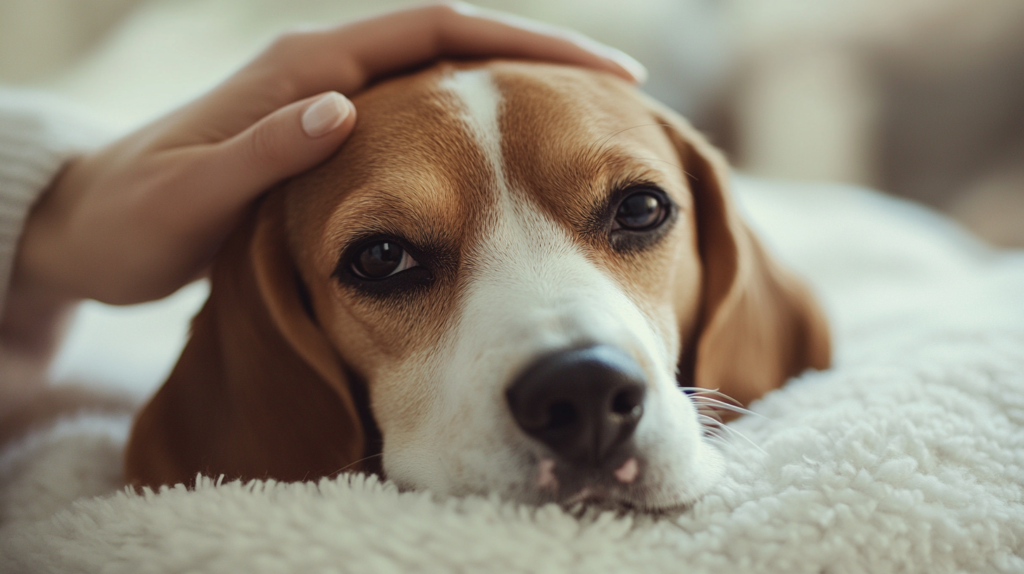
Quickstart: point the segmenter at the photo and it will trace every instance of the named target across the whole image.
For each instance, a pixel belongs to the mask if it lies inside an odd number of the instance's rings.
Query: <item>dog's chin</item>
[[[692,501],[680,499],[674,500],[666,500],[661,497],[655,497],[645,493],[643,488],[622,489],[593,484],[559,494],[544,492],[536,492],[522,502],[534,505],[556,504],[568,512],[575,514],[592,511],[609,511],[617,513],[638,513],[656,515],[669,515],[684,512],[692,506]]]
[[[575,515],[582,515],[589,512],[642,513],[656,516],[678,514],[690,508],[695,500],[682,493],[666,494],[666,490],[639,477],[634,483],[624,485],[602,473],[593,470],[583,472],[560,470],[557,485],[538,486],[535,480],[521,482],[496,491],[470,487],[438,489],[425,485],[394,481],[401,492],[429,490],[442,499],[452,497],[497,495],[505,501],[533,506],[554,504]]]
[[[533,506],[555,504],[571,512],[594,509],[658,515],[685,511],[713,486],[723,469],[715,449],[700,440],[689,449],[693,456],[668,455],[641,445],[629,446],[598,465],[570,463],[541,445],[521,443],[479,452],[469,448],[455,449],[451,460],[441,456],[424,456],[431,449],[413,444],[385,450],[384,475],[403,491],[429,491],[442,498],[472,496],[496,496],[508,502]]]
[[[603,469],[592,469],[580,470],[567,465],[555,465],[560,468],[543,470],[543,458],[538,464],[538,477],[532,484],[520,489],[516,496],[510,497],[518,501],[536,505],[555,504],[573,513],[595,510],[628,513],[636,512],[650,514],[670,514],[684,511],[691,506],[693,501],[680,494],[675,496],[666,496],[664,488],[659,488],[642,470],[645,465],[642,461],[638,463],[640,470],[635,478],[626,483],[617,478],[613,470]]]
[[[618,514],[644,514],[656,517],[669,516],[680,514],[686,511],[691,507],[692,503],[678,501],[673,503],[659,502],[653,502],[640,497],[621,497],[617,495],[599,491],[586,490],[558,504],[566,511],[577,516],[591,512],[612,512]]]
[[[567,492],[562,496],[541,495],[543,503],[554,503],[571,513],[576,513],[593,510],[600,511],[610,511],[618,513],[640,513],[659,514],[685,510],[689,506],[681,501],[669,504],[650,500],[641,492],[629,491],[597,485],[587,485],[573,492]]]

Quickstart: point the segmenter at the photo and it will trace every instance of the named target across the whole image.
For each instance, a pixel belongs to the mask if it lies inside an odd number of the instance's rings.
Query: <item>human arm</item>
[[[71,161],[29,213],[19,246],[0,337],[52,348],[55,327],[70,304],[85,297],[120,305],[163,297],[201,274],[220,243],[252,199],[277,182],[320,163],[342,143],[354,126],[356,113],[339,93],[354,94],[375,78],[443,57],[508,57],[540,59],[603,69],[636,80],[637,65],[614,51],[567,32],[459,5],[437,5],[400,11],[332,28],[287,34],[211,92],[123,138]]]

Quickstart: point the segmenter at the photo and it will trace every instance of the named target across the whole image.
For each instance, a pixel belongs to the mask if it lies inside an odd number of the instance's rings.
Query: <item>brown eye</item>
[[[360,252],[352,264],[353,271],[361,278],[374,280],[388,277],[410,268],[418,266],[417,262],[398,244],[394,241],[384,240],[369,245]]]
[[[638,192],[626,197],[620,204],[616,213],[614,229],[622,229],[638,231],[653,229],[664,221],[668,210],[663,199],[654,193],[648,192]]]

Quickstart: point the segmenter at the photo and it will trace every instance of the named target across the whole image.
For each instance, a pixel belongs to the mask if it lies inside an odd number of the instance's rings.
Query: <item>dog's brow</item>
[[[332,218],[334,223],[327,232],[327,243],[340,252],[359,242],[375,236],[389,236],[404,239],[424,249],[442,248],[455,243],[455,238],[451,237],[451,230],[447,229],[438,220],[404,202],[390,204],[386,201],[361,202],[354,206],[342,206],[343,217]]]
[[[410,242],[413,246],[432,251],[446,248],[455,242],[442,226],[422,221],[418,222],[408,222],[409,218],[404,218],[407,222],[402,222],[395,218],[381,218],[382,220],[350,227],[341,234],[333,236],[331,242],[338,250],[342,251],[369,239],[376,237],[392,237]]]
[[[610,195],[623,188],[641,185],[654,185],[667,190],[671,187],[666,179],[665,166],[659,167],[658,163],[665,163],[659,157],[637,157],[623,150],[611,149],[606,146],[601,148],[595,148],[577,155],[573,160],[575,172],[589,179],[590,192],[585,199],[593,208],[606,203]]]

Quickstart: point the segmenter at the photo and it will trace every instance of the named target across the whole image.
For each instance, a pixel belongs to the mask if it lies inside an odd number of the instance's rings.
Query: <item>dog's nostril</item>
[[[524,371],[507,390],[506,394],[510,409],[517,423],[527,434],[545,444],[564,459],[575,464],[601,465],[629,441],[642,415],[646,384],[644,372],[634,360],[622,351],[612,347],[598,346],[560,352],[540,359]]]
[[[639,418],[642,414],[643,409],[642,405],[643,395],[642,389],[632,388],[618,392],[614,397],[612,403],[612,412],[619,415],[634,417]]]

